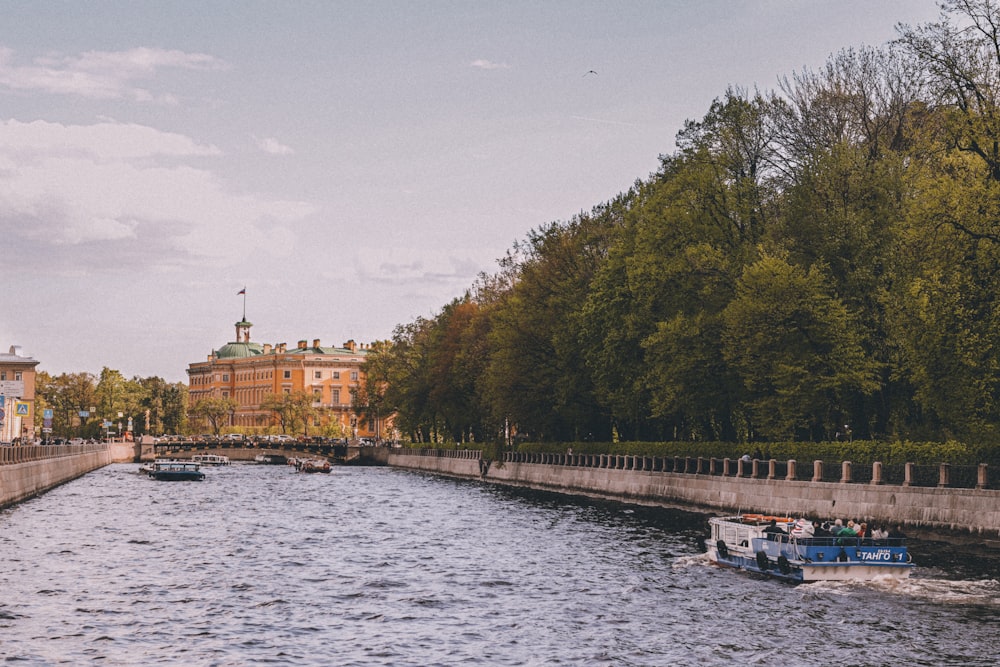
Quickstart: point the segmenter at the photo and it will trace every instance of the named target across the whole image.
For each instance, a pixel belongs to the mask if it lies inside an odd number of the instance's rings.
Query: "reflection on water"
[[[992,665],[1000,599],[995,562],[985,550],[974,558],[936,542],[917,542],[912,549],[918,567],[910,581],[793,585],[710,566],[703,551],[707,517],[699,513],[606,503],[384,469],[338,468],[329,476],[301,475],[284,466],[237,465],[210,470],[202,483],[158,483],[138,475],[135,466],[115,464],[0,514],[0,652],[8,661],[34,665],[97,663],[104,665],[709,665],[756,664],[827,665]]]

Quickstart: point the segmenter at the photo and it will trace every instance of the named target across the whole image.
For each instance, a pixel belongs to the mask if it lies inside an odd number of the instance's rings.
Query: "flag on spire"
[[[246,293],[246,289],[244,286],[244,288],[240,290],[237,294],[238,295],[245,295]]]

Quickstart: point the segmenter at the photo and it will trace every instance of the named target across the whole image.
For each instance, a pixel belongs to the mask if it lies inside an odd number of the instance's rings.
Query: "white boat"
[[[287,461],[286,457],[282,455],[272,454],[259,454],[255,456],[254,460],[257,464],[274,465],[284,465]]]
[[[795,582],[869,580],[882,577],[907,578],[913,568],[904,539],[833,536],[798,536],[794,534],[795,521],[788,517],[775,517],[756,514],[745,514],[740,516],[710,518],[711,537],[706,542],[709,559],[720,566],[741,569]]]
[[[207,466],[225,466],[230,465],[230,459],[226,456],[211,454],[196,454],[191,457],[192,462]]]

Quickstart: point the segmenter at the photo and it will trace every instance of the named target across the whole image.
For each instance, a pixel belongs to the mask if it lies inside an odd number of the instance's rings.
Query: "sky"
[[[686,119],[699,120],[729,86],[775,90],[781,77],[821,66],[843,47],[880,46],[895,37],[897,23],[924,24],[939,17],[934,0],[586,1],[268,1],[0,1],[0,351],[17,344],[49,374],[120,370],[124,375],[186,381],[186,369],[232,339],[245,310],[253,341],[274,344],[320,339],[324,347],[391,338],[395,326],[436,315],[532,230],[593,209],[654,174]]]

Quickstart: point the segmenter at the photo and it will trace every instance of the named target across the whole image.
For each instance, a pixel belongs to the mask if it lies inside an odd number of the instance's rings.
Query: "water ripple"
[[[200,665],[489,665],[770,665],[776,661],[799,665],[993,665],[991,638],[1000,616],[1000,568],[995,560],[961,558],[949,548],[926,544],[914,549],[919,567],[910,581],[793,585],[712,567],[703,551],[705,516],[696,513],[598,502],[386,469],[340,468],[331,476],[301,476],[284,467],[241,465],[211,471],[203,484],[159,484],[137,474],[134,466],[115,464],[0,513],[0,653],[10,664]]]

